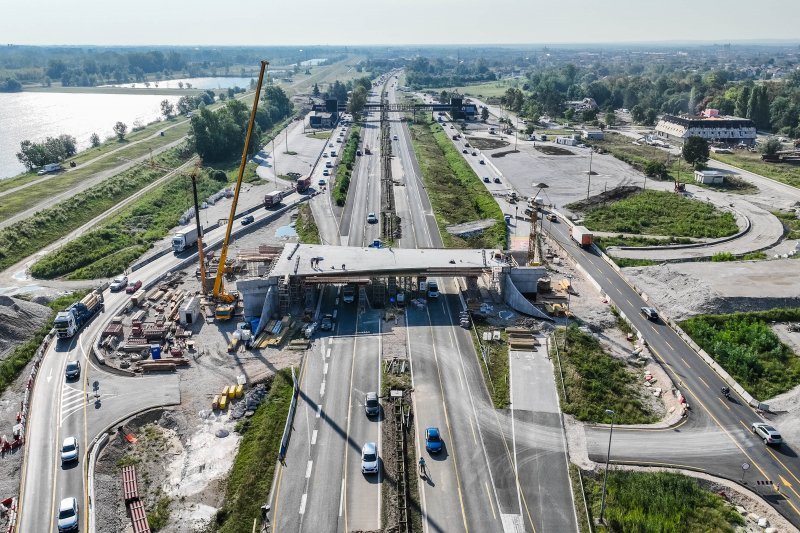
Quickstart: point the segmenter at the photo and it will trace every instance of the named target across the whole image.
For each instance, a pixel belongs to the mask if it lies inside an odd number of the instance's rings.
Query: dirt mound
[[[0,359],[4,358],[17,345],[30,339],[34,332],[49,319],[51,311],[48,307],[34,303],[6,296],[0,296]]]
[[[585,212],[593,208],[609,203],[621,200],[631,196],[642,190],[640,187],[627,185],[617,187],[600,193],[583,200],[569,204],[565,207],[575,212]]]
[[[505,156],[509,154],[518,153],[519,153],[519,150],[506,150],[508,151],[498,152],[491,154],[491,157],[496,158],[504,157]]]
[[[535,149],[547,155],[554,155],[558,156],[567,155],[575,155],[575,153],[567,149],[555,146],[545,145],[536,145]]]
[[[509,142],[504,140],[488,138],[476,137],[467,137],[467,140],[476,148],[480,150],[492,150],[501,148],[509,146]]]

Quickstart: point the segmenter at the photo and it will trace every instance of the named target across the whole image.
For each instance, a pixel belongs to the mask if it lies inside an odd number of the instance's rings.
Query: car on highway
[[[754,422],[751,427],[753,432],[762,439],[765,444],[780,445],[782,442],[782,437],[776,428],[764,422]]]
[[[654,321],[658,319],[658,314],[656,310],[654,308],[650,307],[642,307],[640,310],[643,316],[649,320],[653,320]]]
[[[327,158],[328,157],[328,153],[326,152],[325,151],[322,155],[323,158]]]
[[[499,184],[501,183],[501,179],[499,177],[495,177],[493,181],[495,182],[493,183]]]
[[[332,157],[336,157],[337,156],[337,152],[335,150],[331,150],[330,152],[330,156]]]
[[[485,162],[482,158],[480,161],[479,159],[479,164],[484,165],[485,163]]]
[[[346,285],[343,289],[342,294],[344,303],[353,303],[355,299],[355,288],[351,285]]]
[[[483,178],[483,182],[486,183],[490,183],[491,181],[489,177],[488,176],[484,176]]]
[[[428,427],[425,431],[425,447],[428,452],[433,453],[440,453],[443,447],[443,443],[438,427]]]
[[[118,276],[113,279],[111,283],[109,289],[110,287],[111,292],[116,292],[124,290],[127,286],[128,280],[127,276]]]
[[[379,465],[380,463],[377,450],[377,445],[373,442],[367,442],[362,446],[361,461],[361,468],[362,474],[375,474],[379,472]]]
[[[439,298],[439,291],[437,282],[434,280],[429,280],[427,283],[427,296],[430,298]]]
[[[338,143],[342,143],[342,139],[340,138],[338,138],[336,142]]]
[[[241,219],[241,225],[245,226],[250,224],[254,222],[254,217],[253,215],[249,215],[244,217]]]
[[[69,497],[61,500],[58,510],[58,517],[57,526],[59,532],[69,532],[78,530],[79,522],[79,509],[77,499],[73,497]]]
[[[330,172],[327,168],[323,170],[323,176],[330,176]]]
[[[357,156],[362,156],[362,152],[361,150],[357,150],[356,153]]]
[[[334,147],[334,144],[333,143],[329,143],[329,147],[332,148]]]
[[[325,166],[327,167],[325,168],[331,168],[333,167],[333,163],[331,161],[327,161]]]
[[[325,314],[322,319],[320,325],[320,329],[324,331],[329,331],[333,329],[333,314]]]
[[[68,361],[65,370],[65,376],[67,380],[76,379],[80,377],[81,369],[80,361]]]
[[[504,214],[504,220],[506,224],[510,224],[511,223],[512,215],[508,214]]]
[[[558,219],[556,215],[552,213],[549,214],[545,216],[548,221],[554,222],[558,222]]]
[[[380,411],[380,407],[377,392],[367,392],[365,395],[365,412],[367,417],[377,416]]]
[[[324,179],[319,179],[318,182],[318,186],[320,186],[321,187],[326,185],[326,180]]]
[[[464,146],[468,148],[470,147],[470,144],[467,142],[465,142]]]
[[[132,294],[139,290],[140,289],[142,285],[142,281],[141,280],[137,280],[134,282],[129,282],[127,288],[126,286],[125,292],[128,294]]]
[[[62,465],[77,461],[79,457],[79,445],[76,437],[71,436],[64,439],[60,453]]]
[[[462,153],[464,154],[468,154],[469,153],[467,149],[462,149]]]
[[[471,155],[476,156],[477,156],[477,152],[473,150],[471,153]]]
[[[394,135],[393,138],[393,140],[397,141],[398,140],[398,136],[396,135]]]
[[[375,213],[370,212],[367,216],[367,222],[370,224],[374,224],[378,223],[378,219]]]

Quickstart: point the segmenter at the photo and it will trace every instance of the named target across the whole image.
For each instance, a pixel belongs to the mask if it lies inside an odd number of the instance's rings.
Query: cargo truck
[[[101,290],[97,289],[86,295],[80,302],[73,304],[65,310],[58,313],[54,321],[54,327],[58,338],[71,338],[97,313],[103,308],[103,298]]]
[[[306,177],[298,179],[296,183],[296,193],[303,193],[309,189],[311,182],[311,176],[306,176]]]
[[[284,192],[276,190],[265,195],[264,200],[264,208],[270,208],[275,207],[281,203],[284,196]]]
[[[593,240],[593,235],[586,227],[582,226],[575,226],[571,229],[570,234],[573,240],[579,245],[584,248],[588,247],[592,244]]]
[[[172,248],[174,253],[179,253],[197,244],[198,235],[196,226],[191,226],[177,231],[174,235],[172,241]]]

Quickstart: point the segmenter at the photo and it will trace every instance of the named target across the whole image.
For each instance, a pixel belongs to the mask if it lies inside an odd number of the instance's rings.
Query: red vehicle
[[[141,288],[142,284],[142,280],[137,280],[137,281],[129,283],[127,287],[126,288],[126,293],[131,294],[135,293],[137,291]]]

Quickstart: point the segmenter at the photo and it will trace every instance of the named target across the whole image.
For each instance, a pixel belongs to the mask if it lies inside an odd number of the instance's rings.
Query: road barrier
[[[279,460],[282,464],[285,460],[292,428],[294,416],[296,411],[297,399],[299,392],[299,384],[296,378],[294,367],[292,367],[293,392],[289,410],[279,450]]]

